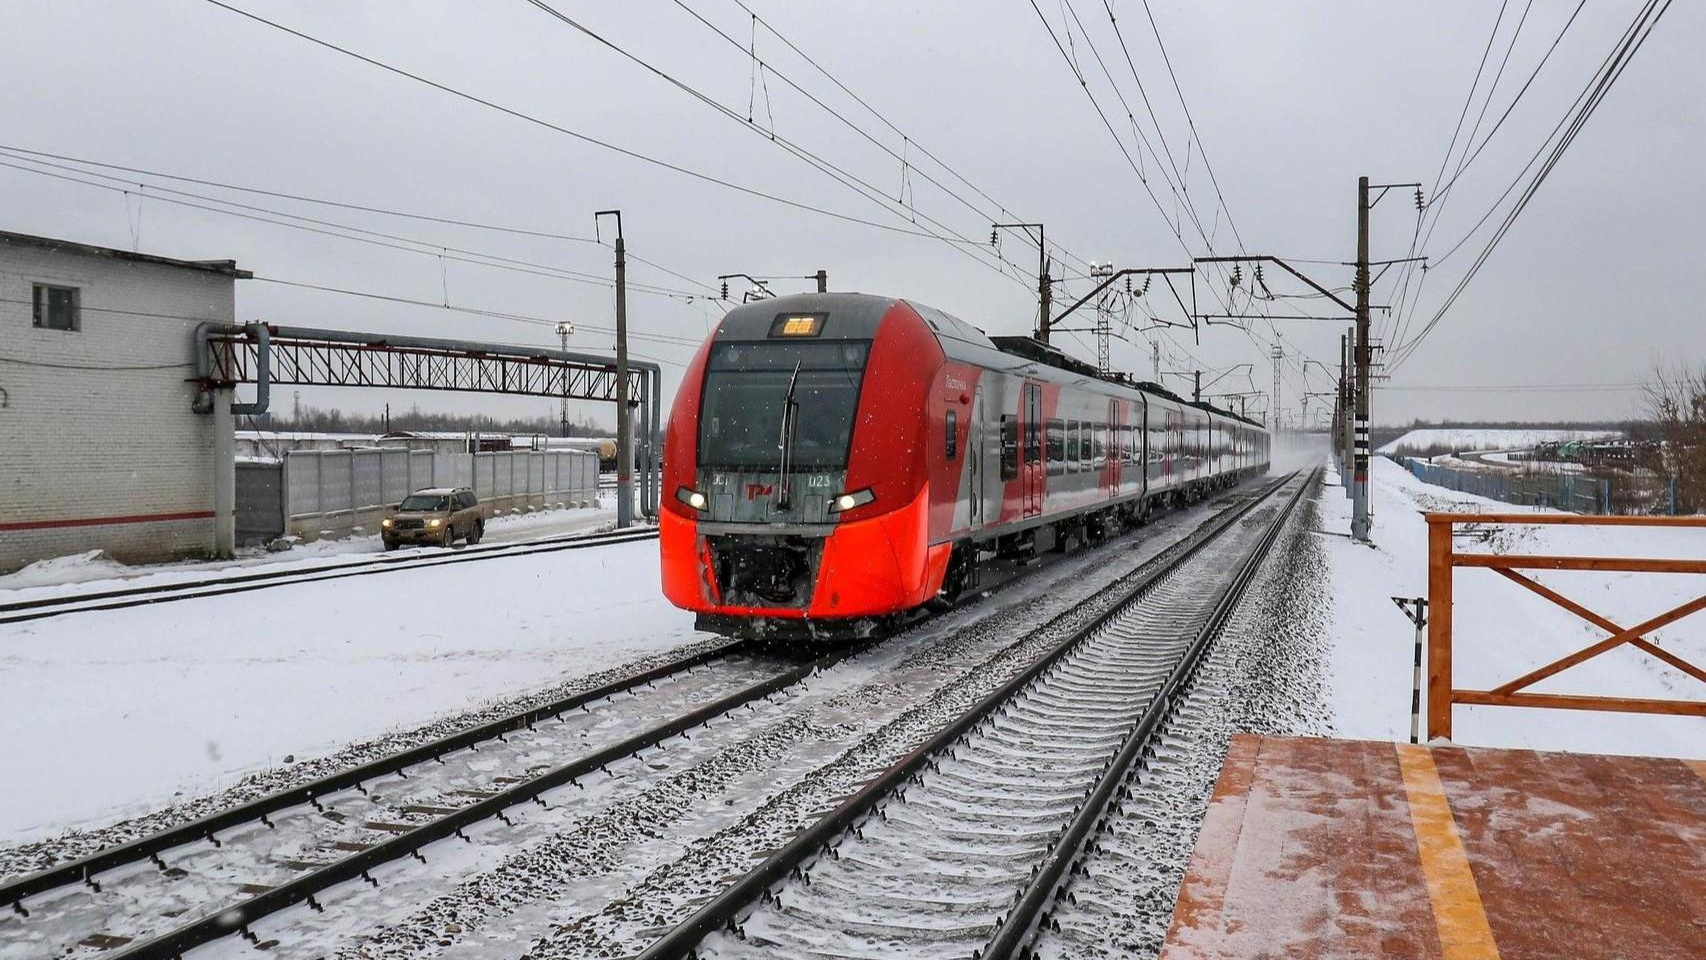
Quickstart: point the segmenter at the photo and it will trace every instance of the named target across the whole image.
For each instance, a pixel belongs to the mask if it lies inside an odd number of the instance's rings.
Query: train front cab
[[[665,486],[660,531],[663,591],[674,604],[697,613],[702,627],[720,632],[824,633],[860,632],[887,615],[917,607],[933,596],[943,579],[950,547],[928,545],[929,498],[924,460],[927,426],[917,414],[945,358],[935,337],[905,302],[853,294],[823,294],[765,300],[732,310],[692,361],[674,405],[665,439]]]

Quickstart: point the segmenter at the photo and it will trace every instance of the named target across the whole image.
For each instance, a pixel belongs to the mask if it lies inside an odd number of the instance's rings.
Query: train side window
[[[945,431],[945,451],[946,459],[953,460],[957,458],[957,411],[949,408],[946,412]]]
[[[1047,421],[1047,458],[1050,464],[1049,471],[1054,474],[1062,471],[1060,465],[1064,464],[1066,443],[1065,434],[1065,425],[1063,420],[1057,418]]]
[[[1080,457],[1079,449],[1081,425],[1077,420],[1066,421],[1066,442],[1064,457],[1068,470],[1077,470]]]
[[[1018,477],[1019,442],[1018,429],[1018,417],[1004,414],[1001,419],[1001,441],[1000,474],[1002,481],[1009,481]]]
[[[1104,433],[1105,427],[1098,424],[1093,430],[1093,460],[1098,465],[1106,463],[1106,438]]]

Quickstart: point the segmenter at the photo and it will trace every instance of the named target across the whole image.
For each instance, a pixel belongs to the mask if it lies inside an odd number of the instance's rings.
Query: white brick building
[[[215,416],[193,413],[193,332],[201,321],[235,322],[234,280],[250,276],[230,261],[182,261],[0,231],[0,573],[39,559],[98,549],[122,560],[141,562],[215,551]]]

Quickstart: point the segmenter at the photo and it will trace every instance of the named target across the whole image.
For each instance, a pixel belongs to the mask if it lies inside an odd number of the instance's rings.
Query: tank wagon
[[[867,634],[936,601],[951,601],[976,583],[979,566],[997,557],[1022,557],[1140,523],[1158,506],[1188,502],[1267,470],[1271,438],[1262,426],[1204,404],[1187,402],[1157,386],[1101,377],[1095,369],[1029,338],[995,338],[941,311],[902,299],[830,292],[766,299],[730,310],[689,364],[666,427],[660,536],[663,590],[675,605],[697,613],[700,629],[739,635],[840,636]]]

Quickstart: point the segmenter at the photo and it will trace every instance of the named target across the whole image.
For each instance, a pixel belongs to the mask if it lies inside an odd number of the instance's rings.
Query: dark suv
[[[473,491],[468,488],[437,488],[418,491],[408,496],[396,508],[389,509],[381,524],[385,550],[393,550],[404,544],[429,544],[449,547],[458,539],[465,538],[469,544],[477,543],[483,535],[485,514]]]

